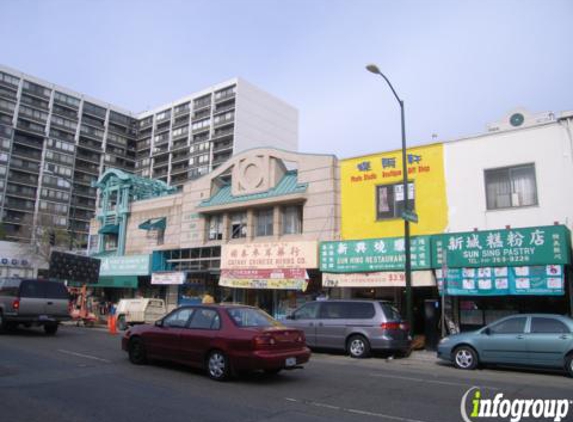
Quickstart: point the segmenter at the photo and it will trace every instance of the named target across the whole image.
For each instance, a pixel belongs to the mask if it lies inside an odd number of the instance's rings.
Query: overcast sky
[[[498,120],[515,107],[524,107],[533,112],[573,110],[573,0],[478,0],[474,1],[388,0],[79,0],[0,0],[1,37],[0,63],[135,112],[162,105],[237,75],[290,103],[299,110],[299,150],[305,152],[334,153],[341,158],[400,148],[400,118],[398,105],[383,79],[366,71],[364,66],[373,61],[385,73],[405,102],[407,137],[409,145],[431,142],[434,133],[439,141],[483,133],[487,124]]]

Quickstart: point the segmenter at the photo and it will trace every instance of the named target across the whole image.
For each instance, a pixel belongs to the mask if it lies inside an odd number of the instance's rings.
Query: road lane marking
[[[71,351],[60,349],[58,349],[58,352],[78,357],[87,358],[85,359],[90,359],[106,363],[111,363],[111,361],[109,360],[90,355],[88,355]]]
[[[402,422],[429,422],[424,420],[413,419],[390,415],[374,412],[357,409],[347,408],[332,405],[325,403],[317,402],[309,400],[302,400],[293,398],[285,397],[285,400],[290,402],[299,403],[310,406],[329,409],[349,413],[386,419]]]
[[[387,378],[400,379],[408,381],[431,383],[444,385],[461,386],[467,387],[468,386],[473,386],[473,384],[445,381],[435,380],[423,378],[409,377],[393,375],[379,374],[372,374],[371,377]],[[499,388],[483,385],[482,384],[481,388],[492,390],[499,390]]]

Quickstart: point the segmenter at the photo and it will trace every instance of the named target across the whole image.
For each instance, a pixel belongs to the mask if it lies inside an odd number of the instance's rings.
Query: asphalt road
[[[406,422],[460,422],[460,400],[467,390],[475,386],[480,387],[483,398],[502,392],[506,398],[573,399],[573,380],[560,373],[545,373],[495,368],[466,372],[438,363],[429,354],[417,353],[406,359],[386,359],[379,357],[359,361],[339,354],[315,353],[305,369],[284,372],[276,376],[254,374],[224,383],[212,381],[199,371],[173,364],[132,365],[120,348],[120,337],[110,335],[103,330],[65,326],[53,337],[46,336],[41,329],[21,330],[14,334],[0,336],[0,420],[8,422],[64,422],[71,421],[124,422],[229,421],[308,422],[383,421]],[[571,409],[565,420],[573,420],[573,404]]]

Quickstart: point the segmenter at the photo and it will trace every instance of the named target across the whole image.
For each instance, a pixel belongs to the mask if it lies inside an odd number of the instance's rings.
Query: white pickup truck
[[[134,299],[121,299],[116,309],[117,323],[117,328],[120,330],[126,330],[131,325],[147,323],[153,324],[152,323],[166,315],[167,311],[164,299],[146,298],[138,298]]]

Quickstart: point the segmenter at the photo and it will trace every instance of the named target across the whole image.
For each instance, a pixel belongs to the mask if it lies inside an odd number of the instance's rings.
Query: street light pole
[[[408,168],[407,167],[407,153],[406,146],[405,123],[404,101],[400,99],[388,78],[381,72],[375,64],[370,64],[365,67],[370,72],[381,76],[387,83],[399,104],[401,113],[402,156],[402,169],[403,181],[404,203],[404,212],[409,214]],[[411,267],[410,223],[408,219],[404,217],[404,240],[405,262],[406,301],[407,318],[410,328],[410,334],[413,334],[413,296],[411,275],[412,271]]]

